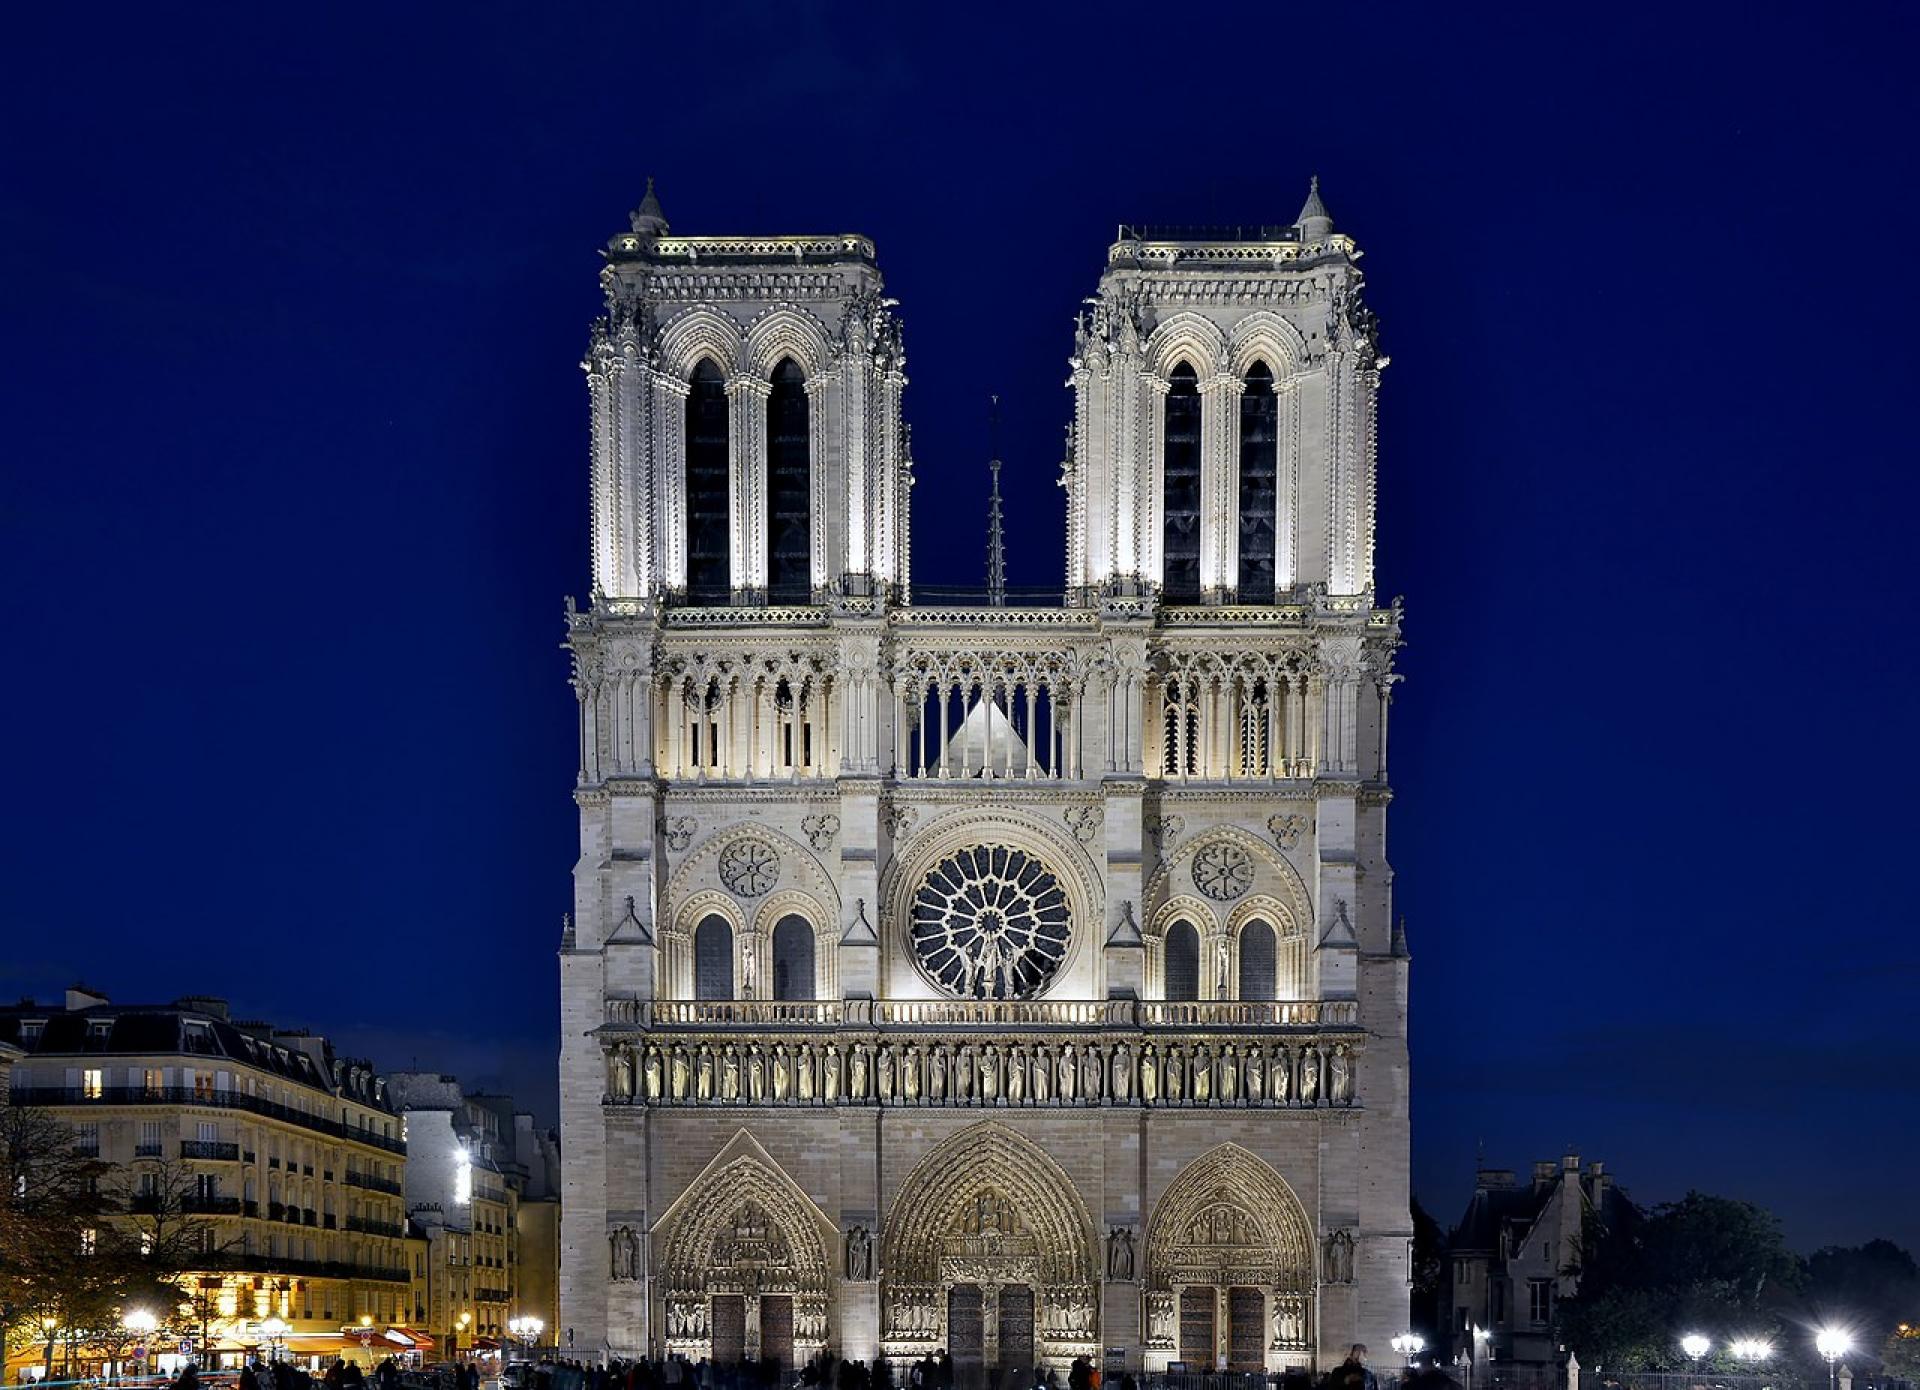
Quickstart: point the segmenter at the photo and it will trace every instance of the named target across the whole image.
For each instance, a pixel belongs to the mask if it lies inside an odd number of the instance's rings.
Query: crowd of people
[[[1103,1372],[1086,1356],[1075,1358],[1063,1383],[1056,1368],[1022,1370],[960,1366],[944,1347],[931,1355],[897,1366],[884,1356],[870,1363],[820,1352],[798,1369],[801,1390],[1141,1390],[1132,1373],[1124,1372],[1103,1384]],[[510,1390],[778,1390],[790,1381],[785,1366],[776,1359],[730,1364],[674,1356],[663,1359],[611,1360],[600,1364],[551,1357],[516,1366]],[[287,1362],[249,1362],[239,1374],[237,1390],[418,1390],[418,1376],[406,1376],[391,1357],[366,1373],[350,1361],[336,1360],[317,1378]],[[1381,1390],[1364,1345],[1355,1344],[1344,1360],[1317,1381],[1303,1369],[1276,1376],[1276,1390]],[[1460,1390],[1430,1355],[1417,1358],[1400,1380],[1400,1390]],[[440,1390],[481,1390],[479,1369],[470,1362],[441,1367],[433,1377]],[[202,1390],[197,1368],[188,1364],[173,1382],[172,1390]]]

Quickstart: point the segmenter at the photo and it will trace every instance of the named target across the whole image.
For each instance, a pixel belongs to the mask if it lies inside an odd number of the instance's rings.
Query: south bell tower
[[[580,737],[575,911],[562,948],[563,1334],[577,1351],[803,1359],[818,1349],[910,1359],[950,1346],[963,1365],[1021,1367],[1124,1348],[1129,1365],[1326,1366],[1354,1339],[1382,1344],[1405,1324],[1408,1283],[1406,956],[1392,917],[1385,847],[1387,710],[1400,612],[1373,602],[1374,408],[1382,359],[1351,240],[1337,231],[1316,190],[1292,224],[1193,231],[1123,226],[1074,338],[1064,587],[1051,606],[912,601],[901,335],[869,241],[859,236],[675,236],[652,189],[607,251],[606,306],[585,362],[593,405],[594,601],[568,618]]]

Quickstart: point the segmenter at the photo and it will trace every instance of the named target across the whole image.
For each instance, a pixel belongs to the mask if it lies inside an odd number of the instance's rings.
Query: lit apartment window
[[[165,1077],[164,1070],[159,1068],[145,1068],[143,1074],[143,1086],[149,1092],[159,1092],[165,1088]]]
[[[82,1071],[82,1093],[85,1099],[98,1100],[102,1098],[104,1091],[104,1072],[96,1067]]]

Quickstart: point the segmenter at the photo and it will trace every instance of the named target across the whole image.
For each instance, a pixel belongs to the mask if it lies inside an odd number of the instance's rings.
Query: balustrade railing
[[[1165,1001],[1120,998],[1101,1000],[863,999],[827,1000],[643,1000],[607,999],[604,1021],[617,1028],[671,1029],[760,1028],[825,1029],[1004,1028],[1238,1030],[1286,1028],[1351,1028],[1359,1024],[1356,1000],[1253,1001],[1249,1000]]]

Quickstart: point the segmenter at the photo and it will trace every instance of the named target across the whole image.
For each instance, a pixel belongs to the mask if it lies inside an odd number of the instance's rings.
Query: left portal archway
[[[833,1239],[827,1219],[788,1175],[742,1132],[676,1202],[662,1222],[659,1291],[668,1352],[728,1362],[772,1356],[795,1365],[825,1348],[833,1283],[828,1251]]]

